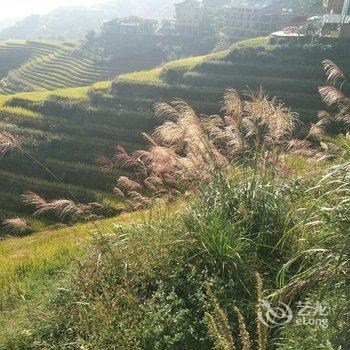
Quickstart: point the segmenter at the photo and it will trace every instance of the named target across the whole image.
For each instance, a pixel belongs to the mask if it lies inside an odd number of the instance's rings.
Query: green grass
[[[62,283],[62,277],[66,271],[70,269],[77,259],[81,259],[87,252],[93,238],[97,236],[96,227],[105,235],[112,234],[114,225],[120,225],[127,226],[138,222],[165,216],[169,213],[179,210],[180,206],[176,205],[166,209],[162,204],[149,211],[141,211],[136,213],[124,214],[118,217],[97,222],[95,226],[91,224],[83,224],[34,234],[28,237],[7,239],[0,242],[0,307],[1,311],[0,322],[1,327],[0,336],[0,348],[3,342],[12,332],[23,331],[25,324],[30,322],[34,309],[39,310],[42,306],[46,305],[51,295],[57,294],[56,283]]]
[[[111,81],[101,81],[103,82],[99,82],[95,83],[92,85],[94,89],[99,90],[108,90],[111,86]]]
[[[12,115],[17,116],[22,118],[41,119],[44,117],[38,113],[19,107],[9,107],[3,106],[1,107],[0,108],[0,114],[3,113],[6,115]]]
[[[136,82],[140,82],[154,84],[162,84],[162,81],[160,77],[161,70],[160,68],[156,68],[156,69],[145,71],[136,72],[124,74],[119,75],[118,79],[123,81]]]
[[[88,99],[88,93],[90,86],[86,86],[84,87],[80,87],[59,89],[51,91],[46,91],[26,92],[18,93],[10,95],[0,95],[0,106],[2,106],[7,102],[14,98],[16,98],[31,102],[38,102],[46,100],[48,97],[52,96],[65,97],[73,100]],[[110,86],[110,82],[102,82],[97,84],[99,90],[106,90]]]
[[[156,84],[163,84],[164,82],[161,77],[161,73],[163,69],[170,69],[174,68],[179,69],[191,69],[206,60],[211,59],[217,59],[225,56],[227,52],[223,51],[216,53],[200,56],[190,57],[177,60],[166,63],[163,67],[154,69],[148,71],[144,71],[122,74],[118,76],[118,80],[125,81],[145,83]]]
[[[213,306],[204,287],[208,285],[227,315],[234,341],[238,345],[240,341],[234,307],[238,307],[243,315],[249,331],[253,334],[256,327],[256,271],[263,277],[266,292],[277,292],[296,277],[297,284],[292,296],[295,300],[319,300],[330,303],[329,328],[325,329],[316,326],[298,327],[292,323],[278,333],[278,341],[292,350],[321,347],[332,349],[347,345],[348,335],[347,316],[337,312],[348,305],[344,276],[338,262],[339,255],[346,262],[349,256],[337,254],[339,248],[346,252],[348,237],[340,232],[346,221],[336,219],[338,215],[346,215],[348,204],[342,196],[349,193],[338,191],[349,185],[344,178],[344,172],[350,164],[344,164],[337,170],[313,164],[318,173],[299,172],[300,168],[309,167],[300,159],[294,158],[296,174],[292,176],[264,176],[242,167],[232,173],[229,180],[219,175],[210,183],[199,187],[199,191],[187,201],[185,208],[176,206],[167,215],[161,211],[156,215],[145,212],[139,216],[129,216],[113,227],[113,220],[105,221],[101,227],[105,237],[95,237],[90,254],[85,254],[83,261],[69,272],[70,278],[48,282],[43,275],[40,283],[44,283],[48,300],[38,297],[19,302],[16,316],[11,321],[8,314],[3,317],[4,332],[2,341],[5,349],[30,346],[60,348],[69,345],[73,348],[109,349],[111,343],[115,348],[138,350],[170,350],[179,349],[210,350],[216,348],[203,320],[205,313],[211,312]],[[313,255],[313,260],[299,260],[307,247]],[[269,331],[267,349],[273,348],[276,340],[273,333]],[[308,294],[300,292],[300,284],[307,282]],[[44,287],[34,283],[30,286],[34,292]],[[85,245],[86,233],[76,233]],[[298,276],[303,270],[309,278],[305,280]],[[292,266],[286,275],[281,276],[292,261]],[[321,278],[317,273],[319,265],[323,267]],[[284,294],[283,301],[295,303]],[[313,283],[315,275],[320,278],[318,285]],[[326,181],[319,187],[319,180],[324,176]],[[334,279],[340,284],[335,285],[327,283]],[[88,231],[84,224],[77,229]],[[324,212],[324,204],[330,211]],[[53,285],[60,286],[56,291]]]

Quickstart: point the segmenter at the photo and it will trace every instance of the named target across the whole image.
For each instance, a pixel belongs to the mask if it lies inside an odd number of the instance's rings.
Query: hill
[[[120,17],[124,17],[132,15],[136,15],[144,17],[159,18],[167,17],[172,15],[174,10],[173,8],[174,0],[134,0],[126,2],[123,0],[113,0],[105,3],[87,7],[81,7],[75,6],[58,8],[45,15],[32,15],[18,22],[14,25],[0,31],[0,40],[17,39],[36,39],[40,38],[63,39],[73,39],[82,38],[85,33],[91,30],[98,30],[104,20]]]
[[[230,105],[227,117],[214,116],[201,120],[182,104],[158,110],[158,116],[167,112],[175,121],[166,120],[151,145],[135,162],[146,161],[140,168],[146,177],[145,166],[153,168],[152,156],[157,157],[162,169],[147,179],[162,180],[167,174],[176,188],[189,181],[184,202],[143,212],[18,238],[0,241],[0,347],[6,349],[44,348],[161,350],[188,349],[203,350],[240,348],[248,350],[256,345],[261,349],[343,349],[349,344],[349,291],[349,243],[350,145],[348,136],[331,139],[327,134],[301,153],[284,153],[293,135],[293,115],[260,98],[243,101],[233,94],[225,99]],[[342,65],[342,57],[347,57],[350,44],[336,41],[305,40],[279,41],[264,39],[242,42],[224,52],[172,62],[154,70],[123,75],[112,83],[102,82],[92,86],[0,96],[1,129],[15,134],[35,158],[34,164],[22,153],[11,152],[1,159],[0,189],[1,205],[10,214],[23,216],[28,209],[16,201],[23,188],[32,189],[48,198],[56,198],[66,191],[36,165],[41,162],[53,170],[83,202],[104,195],[106,205],[117,210],[119,203],[103,191],[113,183],[115,176],[98,174],[93,164],[96,154],[107,151],[117,141],[131,151],[143,143],[135,134],[152,128],[151,103],[155,100],[168,100],[177,95],[195,104],[198,111],[218,113],[220,104],[214,96],[223,90],[221,83],[227,78],[231,86],[245,90],[239,71],[246,74],[253,89],[262,82],[273,85],[278,96],[291,96],[290,105],[304,111],[311,98],[305,91],[306,101],[295,99],[294,91],[299,83],[307,91],[313,81],[321,82],[322,76],[316,67],[324,57],[330,57]],[[243,135],[249,151],[232,156],[228,152],[225,163],[220,156],[232,130]],[[285,317],[270,317],[271,309],[285,313]],[[239,130],[235,125],[238,115],[243,120]],[[195,73],[201,77],[197,84],[192,80]],[[304,122],[309,123],[311,118],[301,113]],[[165,181],[162,186],[166,194],[170,189]],[[341,102],[348,106],[349,100],[342,95]],[[203,158],[207,166],[196,166]],[[302,307],[313,310],[306,316]],[[310,113],[322,106],[314,104]],[[319,156],[309,155],[313,148]],[[227,147],[235,153],[235,144]],[[328,152],[328,142],[335,150]],[[176,172],[182,179],[176,183]]]
[[[71,43],[35,41],[9,41],[0,43],[0,94],[9,94],[24,91],[53,90],[61,88],[83,86],[90,85],[95,82],[110,79],[118,74],[118,68],[113,68],[107,64],[100,64],[85,58],[81,55],[75,53],[75,45]]]
[[[83,87],[49,92],[25,93],[0,97],[3,105],[0,111],[1,130],[11,131],[31,147],[33,153],[70,186],[83,202],[102,202],[115,213],[120,207],[111,194],[116,175],[102,175],[96,167],[96,158],[101,155],[109,155],[117,144],[121,144],[130,152],[144,145],[141,133],[149,131],[156,123],[152,111],[153,102],[183,98],[200,112],[217,114],[220,110],[220,102],[226,88],[231,87],[244,91],[264,86],[271,96],[276,96],[299,113],[303,122],[307,124],[316,119],[317,111],[323,107],[316,87],[325,83],[322,60],[328,56],[348,70],[350,66],[338,52],[349,50],[349,44],[338,41],[306,41],[302,39],[294,41],[275,41],[266,37],[238,43],[229,50],[205,56],[193,57],[172,62],[150,71],[120,75],[111,85],[107,83],[95,84],[93,88]],[[12,155],[1,160],[0,191],[2,197],[7,199],[1,207],[0,220],[22,215],[29,216],[32,210],[22,203],[20,196],[25,190],[38,192],[48,198],[67,197],[64,188],[56,184],[49,175],[23,157]],[[42,223],[35,222],[36,228],[41,229]]]

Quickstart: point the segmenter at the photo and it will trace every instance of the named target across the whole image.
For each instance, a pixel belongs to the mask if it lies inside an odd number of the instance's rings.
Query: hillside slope
[[[220,103],[225,90],[229,87],[234,88],[243,94],[262,87],[268,92],[270,96],[275,96],[300,114],[302,120],[307,123],[315,120],[319,110],[324,108],[318,93],[318,87],[324,85],[326,81],[322,63],[324,59],[332,59],[336,64],[340,65],[345,72],[350,71],[350,62],[345,58],[350,51],[350,46],[349,42],[333,39],[321,39],[299,38],[293,39],[257,38],[234,44],[230,50],[207,56],[185,59],[167,64],[160,70],[121,75],[113,84],[112,89],[113,99],[108,99],[110,103],[122,104],[130,108],[142,106],[150,108],[155,101],[162,100],[168,101],[177,98],[184,99],[203,113],[217,113],[220,109]]]
[[[88,95],[89,86],[80,88],[64,89],[51,92],[47,91],[4,96],[0,96],[0,130],[10,132],[18,137],[24,146],[39,160],[59,177],[82,202],[98,202],[104,205],[110,216],[119,212],[120,204],[113,196],[112,192],[114,185],[115,176],[102,174],[97,167],[96,160],[99,156],[108,154],[112,152],[116,144],[120,144],[132,151],[143,145],[141,133],[153,127],[154,121],[150,113],[135,112],[123,108],[89,104]],[[49,199],[70,197],[69,193],[49,174],[31,160],[21,154],[14,152],[3,157],[0,162],[0,223],[5,219],[18,216],[28,218],[30,223],[38,230],[42,230],[44,223],[53,223],[50,219],[39,220],[30,216],[34,209],[23,204],[21,196],[26,189],[40,194]],[[102,91],[111,85],[107,83],[95,84],[96,91]],[[0,226],[0,234],[4,232]]]
[[[98,81],[110,79],[116,75],[118,72],[107,65],[102,65],[74,54],[74,45],[47,42],[33,41],[22,42],[18,41],[14,42],[4,42],[0,44],[0,78],[2,78],[0,85],[0,94],[9,94],[22,91],[53,90],[61,88],[81,86],[86,86]]]
[[[319,85],[326,84],[321,61],[329,56],[346,70],[350,70],[350,65],[339,53],[341,44],[345,53],[350,44],[336,41],[332,43],[310,42],[274,43],[265,38],[261,38],[238,43],[229,50],[205,56],[192,57],[168,63],[162,67],[147,71],[121,75],[112,84],[105,82],[89,87],[66,89],[48,92],[25,93],[0,97],[0,124],[1,130],[9,131],[19,137],[35,156],[52,170],[63,182],[68,184],[82,202],[101,202],[115,214],[119,206],[112,194],[117,174],[109,175],[101,174],[96,165],[97,156],[111,154],[116,145],[121,143],[129,152],[143,147],[144,143],[141,133],[150,131],[156,122],[152,112],[154,102],[183,98],[202,113],[220,113],[220,102],[227,87],[234,87],[242,92],[263,86],[271,96],[276,96],[299,113],[303,122],[307,124],[317,118],[317,111],[323,108],[317,89]],[[67,196],[67,192],[53,180],[51,176],[23,156],[12,154],[1,159],[0,186],[0,196],[5,199],[0,205],[0,221],[16,216],[30,217],[32,210],[22,203],[21,194],[26,190],[37,192],[49,199]],[[33,225],[38,229],[42,229],[42,224],[35,221]]]
[[[56,284],[64,285],[64,274],[74,265],[77,259],[81,259],[86,254],[93,239],[95,227],[91,224],[83,224],[72,227],[34,234],[28,237],[8,239],[0,242],[0,308],[1,312],[0,319],[0,349],[5,348],[3,342],[14,333],[23,331],[33,319],[38,308],[45,307],[52,294],[57,293]],[[176,204],[169,207],[160,205],[150,210],[126,214],[113,218],[97,222],[98,229],[105,234],[113,234],[115,225],[126,227],[141,222],[148,221],[151,215],[153,221],[160,217],[164,218],[169,215],[173,215],[176,211],[181,210],[181,206]]]

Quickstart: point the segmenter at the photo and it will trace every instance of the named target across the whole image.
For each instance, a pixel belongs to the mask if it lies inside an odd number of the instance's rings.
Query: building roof
[[[201,3],[195,0],[184,0],[184,1],[177,3],[175,3],[175,6],[185,6],[183,5],[189,6],[187,5],[201,6]]]
[[[326,14],[323,18],[323,22],[324,24],[328,24],[332,23],[333,24],[350,24],[350,16],[346,16],[339,14]]]
[[[273,4],[273,1],[271,0],[260,1],[258,0],[243,0],[240,2],[234,2],[230,4],[225,6],[225,7],[238,8],[257,9],[262,9],[269,6]]]

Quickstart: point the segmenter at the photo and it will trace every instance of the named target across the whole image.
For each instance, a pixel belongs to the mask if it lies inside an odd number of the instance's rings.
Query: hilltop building
[[[204,30],[206,26],[206,22],[205,9],[202,3],[195,0],[185,0],[175,5],[175,13],[176,25],[175,25],[177,33],[184,36],[189,36],[198,35]]]
[[[296,5],[292,6],[289,2],[285,2],[282,0],[244,0],[240,1],[232,1],[230,4],[223,7],[224,15],[224,22],[223,27],[225,32],[232,38],[237,39],[241,39],[253,37],[264,36],[276,31],[280,30],[291,23],[293,19],[301,14],[301,9]]]
[[[102,32],[107,32],[111,34],[125,34],[127,35],[132,34],[136,34],[153,35],[157,29],[158,25],[158,21],[151,19],[145,19],[140,17],[134,16],[123,18],[119,18],[103,22],[102,27]]]

